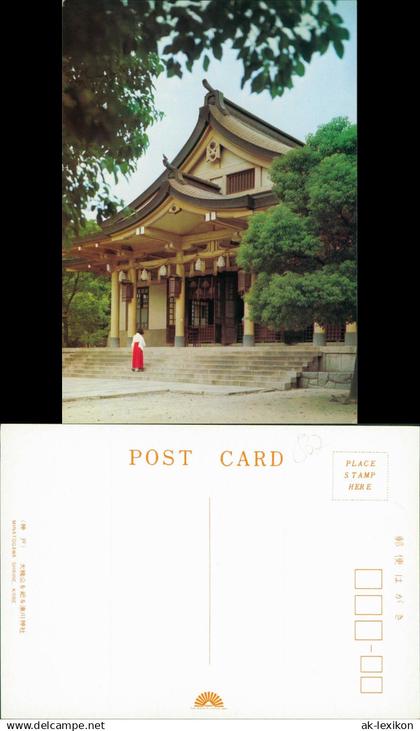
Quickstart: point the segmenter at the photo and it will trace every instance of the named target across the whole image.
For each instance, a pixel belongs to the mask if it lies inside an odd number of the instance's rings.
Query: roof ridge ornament
[[[206,79],[202,79],[202,83],[204,87],[208,92],[205,97],[205,105],[209,105],[214,104],[224,116],[229,114],[224,103],[224,97],[223,93],[219,90],[213,88]]]
[[[180,170],[172,164],[169,161],[166,155],[163,155],[163,165],[168,169],[169,173],[168,178],[174,178],[182,184],[185,184],[185,180],[181,170]]]
[[[210,92],[214,92],[215,90],[210,84],[207,80],[208,79],[203,79],[202,82],[202,84],[207,91]]]

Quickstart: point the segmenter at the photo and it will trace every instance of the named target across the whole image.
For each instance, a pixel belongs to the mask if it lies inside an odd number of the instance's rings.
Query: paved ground
[[[63,383],[63,423],[180,423],[251,423],[256,424],[309,423],[350,424],[357,423],[356,404],[342,404],[338,399],[345,395],[345,391],[326,389],[296,389],[289,391],[251,391],[247,388],[210,386],[202,386],[198,384],[175,384],[151,382],[141,384],[122,382],[115,380],[64,378]]]
[[[78,399],[106,398],[122,396],[129,394],[162,393],[166,392],[225,395],[258,392],[263,389],[250,387],[228,386],[214,386],[205,384],[187,383],[173,383],[158,381],[134,381],[130,380],[63,377],[63,401],[66,402]]]

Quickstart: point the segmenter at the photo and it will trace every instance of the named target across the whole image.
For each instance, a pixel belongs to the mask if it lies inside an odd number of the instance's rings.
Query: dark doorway
[[[243,301],[238,292],[238,277],[237,272],[224,272],[219,274],[220,286],[221,310],[221,341],[223,345],[237,344],[240,333],[243,314]]]
[[[212,344],[217,341],[217,330],[215,320],[216,278],[212,275],[198,276],[187,279],[186,300],[186,341],[189,345]]]
[[[187,344],[191,345],[210,344],[220,343],[224,345],[234,344],[242,339],[243,300],[238,293],[238,281],[237,272],[223,272],[216,275],[197,276],[187,279],[186,314],[186,332]]]

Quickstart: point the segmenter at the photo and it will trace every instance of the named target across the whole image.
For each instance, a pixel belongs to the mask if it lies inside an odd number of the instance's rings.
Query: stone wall
[[[302,373],[301,377],[299,379],[299,388],[305,388],[318,387],[328,388],[345,389],[350,388],[352,376],[352,372],[323,372],[319,371],[315,372],[307,371]]]
[[[339,343],[335,344],[332,343],[321,348],[322,355],[320,361],[320,366],[319,370],[325,372],[353,372],[357,348],[353,345],[347,345]]]
[[[325,388],[346,389],[350,388],[353,373],[356,354],[356,346],[339,343],[332,343],[320,348],[321,352],[321,356],[313,360],[309,367],[311,370],[303,371],[298,380],[298,387],[302,388],[321,387]]]

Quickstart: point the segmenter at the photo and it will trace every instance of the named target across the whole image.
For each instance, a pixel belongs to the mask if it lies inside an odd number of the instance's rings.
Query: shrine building
[[[247,229],[249,217],[278,203],[268,171],[273,159],[303,145],[299,140],[257,117],[226,98],[204,81],[207,92],[192,134],[171,163],[163,157],[164,172],[124,210],[101,224],[101,231],[75,241],[70,251],[65,253],[65,267],[72,271],[86,271],[111,276],[111,317],[108,346],[124,347],[130,344],[137,326],[143,327],[147,346],[218,344],[225,345],[241,343],[248,346],[257,343],[285,341],[285,332],[272,330],[253,322],[243,297],[254,277],[238,269],[236,255],[243,231]],[[296,334],[296,339],[321,345],[330,340],[356,344],[356,323],[330,328],[322,328],[315,323],[311,328]]]

